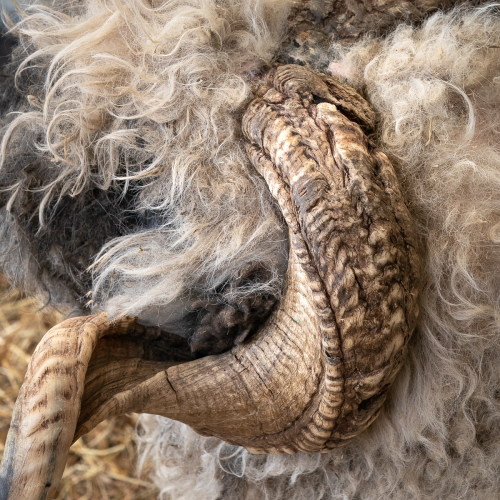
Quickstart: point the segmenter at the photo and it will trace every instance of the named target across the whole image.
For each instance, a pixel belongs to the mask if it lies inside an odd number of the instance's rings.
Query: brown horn
[[[417,316],[418,273],[419,267],[414,230],[393,169],[385,155],[378,151],[362,132],[373,128],[374,115],[368,104],[351,89],[299,66],[282,66],[272,73],[244,114],[243,127],[248,155],[266,180],[288,224],[290,240],[289,266],[283,299],[262,328],[250,340],[221,355],[185,362],[177,359],[168,366],[159,362],[129,364],[116,372],[97,360],[106,350],[96,349],[82,388],[85,365],[98,334],[94,332],[80,354],[77,341],[71,351],[77,383],[67,382],[71,390],[70,401],[82,400],[81,413],[76,407],[57,413],[50,398],[38,397],[47,403],[26,405],[26,395],[46,391],[63,403],[66,397],[65,384],[42,376],[39,367],[49,362],[39,348],[34,356],[16,408],[14,424],[10,434],[3,474],[11,486],[4,498],[19,499],[30,481],[50,479],[52,485],[59,479],[73,434],[80,436],[106,417],[134,411],[163,415],[184,422],[203,435],[213,435],[257,453],[324,452],[342,444],[361,432],[376,418],[389,387],[402,364]],[[38,465],[31,476],[24,473],[20,464],[31,460],[27,447],[30,439],[51,465]],[[100,316],[76,320],[84,338],[91,325],[97,324],[105,332],[122,330]],[[41,414],[57,415],[56,423],[69,422],[61,432],[44,430],[49,418]],[[144,355],[126,349],[123,358],[144,359]],[[47,353],[58,355],[64,348],[48,345]],[[33,498],[45,498],[39,485]],[[56,331],[64,327],[74,329],[73,323],[64,323]],[[47,338],[58,338],[52,329]]]

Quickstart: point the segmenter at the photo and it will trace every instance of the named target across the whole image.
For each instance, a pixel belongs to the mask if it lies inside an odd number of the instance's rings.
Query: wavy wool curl
[[[241,112],[251,93],[247,78],[268,63],[279,41],[289,2],[270,0],[87,0],[76,9],[61,2],[68,14],[37,5],[20,12],[22,20],[11,28],[20,41],[16,84],[29,103],[8,119],[2,132],[0,178],[4,208],[3,219],[4,241],[0,256],[4,269],[27,289],[46,290],[58,301],[74,302],[83,307],[85,293],[92,287],[93,303],[113,314],[140,315],[146,321],[162,324],[173,312],[237,278],[244,268],[259,266],[259,278],[234,291],[234,295],[265,294],[279,297],[287,261],[287,232],[265,184],[250,165],[240,145]],[[77,241],[70,247],[54,243],[61,233],[76,225],[89,229],[88,241]],[[32,243],[35,265],[28,267],[29,256],[15,260]],[[92,281],[84,272],[95,256]],[[36,266],[53,269],[50,277],[37,271]],[[63,220],[71,210],[76,216],[65,223],[54,223]],[[70,292],[55,293],[60,281]],[[69,235],[66,240],[86,239]],[[45,237],[43,250],[38,248]]]
[[[422,295],[420,319],[407,362],[394,385],[384,411],[371,428],[345,447],[325,455],[257,456],[212,438],[202,438],[185,426],[159,417],[141,416],[139,433],[143,459],[153,456],[162,499],[251,500],[269,499],[306,500],[334,499],[353,500],[397,499],[402,500],[492,500],[500,497],[500,147],[500,4],[473,10],[462,9],[434,15],[420,27],[402,26],[384,40],[366,40],[346,49],[333,45],[331,72],[363,90],[380,115],[379,144],[398,166],[410,206],[427,246],[427,284]]]

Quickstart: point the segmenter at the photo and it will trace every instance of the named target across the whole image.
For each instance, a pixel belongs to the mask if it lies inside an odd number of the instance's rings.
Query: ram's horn
[[[417,316],[418,262],[414,230],[392,166],[361,131],[373,128],[374,115],[366,102],[351,89],[299,66],[284,66],[272,72],[245,113],[243,127],[249,157],[268,183],[289,227],[290,247],[289,265],[283,298],[267,321],[251,339],[228,352],[191,361],[173,348],[166,356],[160,345],[169,344],[129,319],[113,323],[104,315],[68,320],[50,331],[34,353],[15,411],[4,458],[0,499],[44,499],[50,496],[61,476],[70,443],[107,417],[133,411],[163,415],[184,422],[203,435],[213,435],[257,453],[325,452],[346,442],[366,428],[376,418],[389,387],[402,364]]]

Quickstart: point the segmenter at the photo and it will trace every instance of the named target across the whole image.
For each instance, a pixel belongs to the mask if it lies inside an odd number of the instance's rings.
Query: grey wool
[[[2,239],[0,260],[7,275],[26,289],[43,295],[54,303],[65,303],[84,311],[90,307],[103,309],[112,314],[140,315],[146,324],[178,323],[194,306],[219,300],[217,291],[224,290],[224,301],[265,294],[276,300],[280,293],[287,260],[287,241],[285,227],[263,180],[252,169],[240,145],[239,117],[251,94],[248,76],[259,71],[278,44],[287,6],[274,2],[91,1],[71,15],[41,6],[29,7],[12,31],[20,40],[11,69],[20,97],[16,109],[4,118],[0,156]],[[237,280],[241,285],[227,286]]]

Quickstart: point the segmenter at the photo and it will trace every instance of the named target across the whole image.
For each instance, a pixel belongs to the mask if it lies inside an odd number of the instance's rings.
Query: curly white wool
[[[287,260],[287,233],[263,180],[253,170],[240,146],[240,112],[251,92],[245,76],[256,71],[270,59],[280,38],[289,2],[270,0],[167,0],[88,0],[80,10],[67,15],[42,6],[29,7],[13,30],[28,54],[18,69],[18,76],[38,66],[43,82],[42,99],[32,97],[30,110],[19,113],[5,132],[1,148],[2,165],[9,161],[16,144],[25,142],[27,132],[38,131],[37,153],[59,168],[56,180],[40,179],[39,190],[45,193],[37,214],[43,226],[50,204],[67,193],[75,197],[92,188],[120,190],[134,200],[131,212],[142,213],[149,225],[105,244],[94,263],[93,300],[111,314],[142,314],[160,323],[174,311],[183,311],[182,301],[190,301],[233,278],[250,262],[268,270],[268,279],[241,293],[280,293]],[[11,204],[19,190],[12,186]]]
[[[397,165],[415,221],[426,243],[427,283],[422,296],[420,321],[411,346],[409,358],[390,393],[388,404],[373,426],[346,447],[325,455],[256,456],[212,438],[202,438],[182,424],[147,415],[141,416],[139,431],[142,458],[151,457],[157,465],[154,479],[162,490],[161,499],[261,499],[314,500],[327,499],[361,500],[388,499],[409,500],[468,499],[487,500],[499,498],[500,490],[500,216],[500,4],[471,10],[461,8],[447,14],[437,13],[418,28],[402,26],[384,40],[366,40],[346,49],[334,44],[331,71],[365,92],[380,116],[378,143]]]

